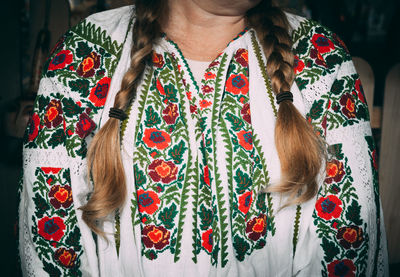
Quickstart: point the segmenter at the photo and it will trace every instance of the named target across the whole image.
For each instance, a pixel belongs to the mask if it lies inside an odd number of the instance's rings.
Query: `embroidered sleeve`
[[[325,180],[318,193],[313,214],[313,221],[320,246],[316,258],[313,274],[325,276],[382,276],[387,274],[386,246],[380,202],[376,162],[376,152],[371,133],[368,111],[361,83],[345,44],[337,36],[314,22],[305,20],[293,34],[295,58],[296,83],[301,90],[309,107],[307,118],[321,136],[325,138],[329,151]]]
[[[25,135],[24,150],[24,173],[22,183],[20,210],[20,250],[22,269],[25,276],[78,276],[87,275],[89,270],[88,259],[83,246],[82,226],[89,237],[85,241],[92,241],[89,230],[80,217],[79,207],[85,201],[89,188],[86,179],[85,157],[87,150],[87,138],[92,136],[97,127],[108,92],[112,76],[121,53],[122,45],[110,39],[102,29],[96,26],[88,20],[84,20],[65,34],[55,47],[46,64],[35,103],[34,111]]]

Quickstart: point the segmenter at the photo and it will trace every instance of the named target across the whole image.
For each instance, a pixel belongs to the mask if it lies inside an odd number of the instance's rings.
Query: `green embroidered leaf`
[[[234,131],[238,131],[242,129],[244,125],[243,119],[240,118],[230,113],[227,113],[226,115],[226,119],[232,124],[232,128]]]
[[[79,229],[80,228],[74,228],[73,231],[71,231],[69,232],[67,237],[65,241],[65,244],[69,246],[74,248],[75,251],[80,251],[81,246],[80,245],[80,241],[81,235]]]
[[[334,157],[339,160],[341,160],[345,157],[344,156],[342,149],[342,144],[333,144],[328,146],[328,153],[332,155]]]
[[[44,271],[46,271],[49,275],[50,276],[61,276],[63,275],[61,271],[60,271],[58,267],[51,263],[49,263],[45,260],[41,260],[43,261],[43,267]]]
[[[354,199],[349,207],[348,205],[348,207],[346,213],[346,215],[347,219],[354,223],[354,224],[359,226],[360,224],[361,226],[362,222],[360,214],[361,207]]]
[[[145,112],[146,114],[145,126],[148,127],[153,127],[153,126],[158,124],[161,122],[161,118],[159,116],[155,111],[152,106],[149,106],[146,110]]]
[[[295,80],[297,85],[301,91],[302,90],[305,89],[308,84],[309,84],[309,80],[298,77]]]
[[[202,230],[206,230],[210,227],[213,220],[213,215],[212,210],[208,209],[202,204],[198,213],[198,214],[201,220],[200,227]]]
[[[72,117],[72,116],[80,114],[82,111],[83,113],[84,108],[81,107],[75,103],[73,99],[69,98],[63,98],[62,102],[63,104],[63,111],[67,117]]]
[[[72,91],[76,91],[80,93],[82,97],[87,97],[89,94],[89,86],[90,84],[88,80],[86,79],[78,79],[76,80],[72,80],[68,82],[68,84]]]
[[[294,50],[294,52],[298,55],[302,55],[307,53],[305,52],[307,52],[309,48],[308,46],[308,42],[307,38],[303,38],[305,39],[300,40],[298,44]]]
[[[245,256],[245,255],[250,248],[250,245],[241,237],[237,235],[234,238],[233,246],[236,252],[236,256],[239,261],[243,261]]]
[[[59,129],[54,132],[53,133],[51,137],[48,141],[48,145],[54,148],[59,145],[63,144],[65,140],[65,134],[63,129]]]
[[[340,249],[336,246],[335,242],[330,241],[325,237],[323,237],[322,240],[322,248],[324,249],[324,253],[325,255],[324,260],[329,263],[330,262],[332,261],[334,257],[340,253]]]
[[[174,85],[175,84],[169,84],[165,86],[164,85],[164,89],[166,100],[167,98],[169,102],[178,102],[177,95],[177,90]]]
[[[146,176],[143,171],[139,169],[139,168],[136,163],[134,166],[134,172],[135,182],[136,186],[141,186],[146,183],[147,179]]]
[[[309,115],[311,118],[312,119],[316,120],[317,119],[322,115],[323,110],[324,100],[320,99],[320,100],[314,102],[310,110]]]
[[[175,164],[180,164],[183,160],[183,155],[187,149],[186,145],[185,147],[185,143],[182,139],[178,144],[171,148],[168,152],[169,156],[171,157]]]
[[[336,79],[332,85],[331,90],[331,92],[335,95],[341,95],[343,93],[344,87],[344,80],[340,80]]]
[[[82,42],[82,41],[78,43],[78,46],[75,53],[76,53],[76,56],[80,58],[84,58],[85,57],[92,52],[92,48],[88,46],[88,43],[86,42]]]
[[[50,98],[48,97],[42,96],[44,95],[39,95],[37,98],[38,111],[40,112],[44,110],[46,108],[50,101]]]
[[[36,194],[33,199],[34,202],[36,207],[35,216],[38,218],[42,218],[45,213],[50,209],[50,206],[47,201],[38,194]]]
[[[237,185],[236,192],[239,194],[243,194],[247,189],[251,187],[252,183],[252,179],[249,176],[249,175],[243,172],[239,169],[236,172],[236,176],[235,174],[234,178],[237,183]]]
[[[333,55],[330,55],[325,59],[327,64],[329,68],[333,68],[335,65],[340,64],[343,62],[343,58],[340,56],[335,54],[331,54]]]
[[[160,213],[159,212],[158,218],[163,224],[167,229],[171,229],[175,227],[174,220],[175,216],[178,214],[177,207],[173,202],[172,205],[169,207],[164,208]]]

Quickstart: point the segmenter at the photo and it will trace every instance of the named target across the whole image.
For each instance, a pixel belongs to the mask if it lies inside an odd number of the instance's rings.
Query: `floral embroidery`
[[[50,218],[46,216],[38,221],[38,232],[44,239],[48,240],[59,241],[63,237],[65,228],[66,228],[64,223],[62,219],[59,217],[54,217]]]
[[[357,248],[361,245],[364,240],[363,235],[363,231],[360,227],[353,225],[349,226],[348,226],[340,228],[337,233],[336,237],[341,245],[348,250],[351,246],[353,248]]]
[[[250,105],[249,103],[245,103],[243,106],[242,110],[241,108],[241,113],[242,117],[247,123],[251,124],[251,118],[250,109]]]
[[[145,212],[148,214],[153,214],[158,208],[159,203],[160,205],[160,200],[155,192],[151,191],[138,190],[137,194],[139,209],[140,212]]]
[[[88,136],[96,127],[96,126],[95,122],[91,119],[87,113],[83,113],[79,115],[79,121],[77,122],[75,130],[76,134],[78,134],[80,138],[84,138]]]
[[[340,104],[343,106],[342,109],[343,114],[349,118],[354,118],[356,117],[355,108],[355,102],[352,95],[350,94],[345,94],[341,97],[340,102]]]
[[[86,78],[93,77],[95,73],[95,70],[99,68],[100,66],[100,55],[95,52],[91,52],[91,53],[87,55],[84,59],[79,65],[77,70],[76,71],[79,76]]]
[[[246,228],[246,232],[248,236],[251,240],[256,241],[258,240],[265,235],[267,230],[267,225],[266,216],[265,214],[254,218],[248,222]]]
[[[246,49],[240,48],[242,49],[238,49],[234,57],[235,59],[240,65],[244,67],[248,67],[248,53],[247,49]]]
[[[65,208],[65,209],[70,207],[72,203],[72,196],[71,187],[67,185],[63,186],[57,185],[52,185],[49,194],[50,202],[53,206],[56,209],[60,209],[61,207]]]
[[[57,100],[51,100],[46,110],[46,112],[44,118],[44,125],[48,128],[56,127],[62,123],[63,121],[61,102]]]
[[[212,252],[213,244],[213,233],[212,229],[210,229],[206,231],[202,234],[202,246],[210,253]]]
[[[62,248],[57,249],[54,255],[55,260],[57,261],[63,266],[67,268],[72,268],[76,266],[77,255],[75,251],[72,249],[67,249],[62,247]]]
[[[333,160],[329,162],[328,161],[326,168],[326,177],[325,181],[327,184],[331,184],[333,182],[340,182],[344,175],[345,174],[343,166],[343,163],[338,161],[339,160]]]
[[[72,63],[73,59],[73,55],[71,51],[69,50],[61,50],[61,51],[57,53],[57,54],[50,62],[48,68],[48,70],[52,70],[61,69]]]
[[[239,209],[243,214],[247,214],[250,208],[252,201],[252,191],[250,191],[245,193],[239,197]]]
[[[238,94],[242,94],[246,95],[247,94],[249,90],[249,86],[248,81],[246,76],[242,74],[233,74],[227,79],[226,84],[226,90],[231,93],[236,95]]]
[[[237,135],[239,142],[240,145],[245,149],[249,151],[253,149],[253,145],[252,134],[253,133],[249,132],[243,130],[239,132],[238,131]]]
[[[324,219],[329,220],[333,218],[338,218],[340,215],[342,211],[342,202],[337,196],[333,195],[330,195],[326,197],[322,197],[318,199],[315,206],[319,216]]]
[[[314,34],[312,38],[312,42],[318,51],[318,52],[322,54],[325,53],[332,51],[335,47],[331,40],[330,40],[326,37],[324,35],[318,34]]]
[[[166,184],[176,180],[178,168],[176,166],[172,161],[165,161],[160,159],[156,159],[150,164],[148,168],[149,170],[149,175],[154,182],[158,182],[160,181]]]
[[[28,142],[32,142],[38,135],[39,131],[40,119],[38,114],[36,113],[32,113],[34,114],[30,117],[27,128],[27,138]]]
[[[104,106],[109,89],[110,84],[111,80],[109,77],[104,77],[97,83],[95,87],[92,88],[90,93],[89,100],[93,102],[96,107],[99,107]]]
[[[296,74],[300,73],[304,69],[305,65],[303,61],[302,62],[296,54],[294,57],[294,67],[293,65],[295,73]]]
[[[166,123],[170,125],[175,124],[177,117],[179,116],[178,107],[176,104],[172,103],[170,103],[163,111],[163,119],[164,119]]]
[[[204,75],[205,79],[207,80],[211,79],[215,79],[216,78],[216,74],[215,74],[211,72],[206,72]],[[204,92],[204,89],[203,90]]]
[[[159,130],[155,128],[145,129],[143,140],[146,145],[150,148],[156,148],[160,150],[164,149],[170,145],[171,140],[170,136],[166,132]]]
[[[157,68],[161,68],[163,67],[165,63],[162,55],[157,53],[154,51],[153,50],[152,62],[153,60],[153,65],[157,67]]]
[[[142,233],[142,240],[144,245],[148,248],[153,248],[153,247],[158,250],[160,250],[164,248],[170,243],[169,241],[170,237],[170,233],[168,230],[161,226],[149,225],[147,225],[143,228]]]
[[[334,277],[338,276],[343,277],[355,277],[355,272],[356,268],[352,261],[348,259],[344,259],[342,260],[336,260],[329,264],[328,267],[328,277]]]

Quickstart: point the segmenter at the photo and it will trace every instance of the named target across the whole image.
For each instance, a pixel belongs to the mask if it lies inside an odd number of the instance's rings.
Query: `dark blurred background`
[[[129,0],[15,0],[13,1],[4,1],[1,9],[2,33],[2,50],[1,83],[3,88],[0,92],[0,190],[2,218],[1,250],[1,276],[19,276],[16,242],[17,190],[22,163],[21,158],[22,137],[32,109],[33,100],[37,91],[41,66],[55,42],[67,29],[92,13],[129,4]],[[391,67],[400,61],[399,40],[400,0],[298,0],[282,0],[278,2],[289,11],[316,20],[336,32],[347,45],[352,55],[362,58],[372,67],[375,82],[373,103],[368,103],[372,108],[374,135],[379,147],[382,109],[386,75]],[[397,273],[399,260],[392,260],[392,276]]]

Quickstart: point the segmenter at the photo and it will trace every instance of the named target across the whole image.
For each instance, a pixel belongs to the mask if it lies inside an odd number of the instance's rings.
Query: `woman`
[[[380,209],[374,150],[363,91],[347,50],[339,38],[314,22],[284,13],[267,1],[138,1],[134,8],[128,7],[93,15],[69,31],[57,45],[47,64],[33,116],[27,132],[24,175],[20,211],[20,250],[25,275],[146,276],[169,275],[277,276],[326,276],[385,275],[387,271],[383,219]]]

